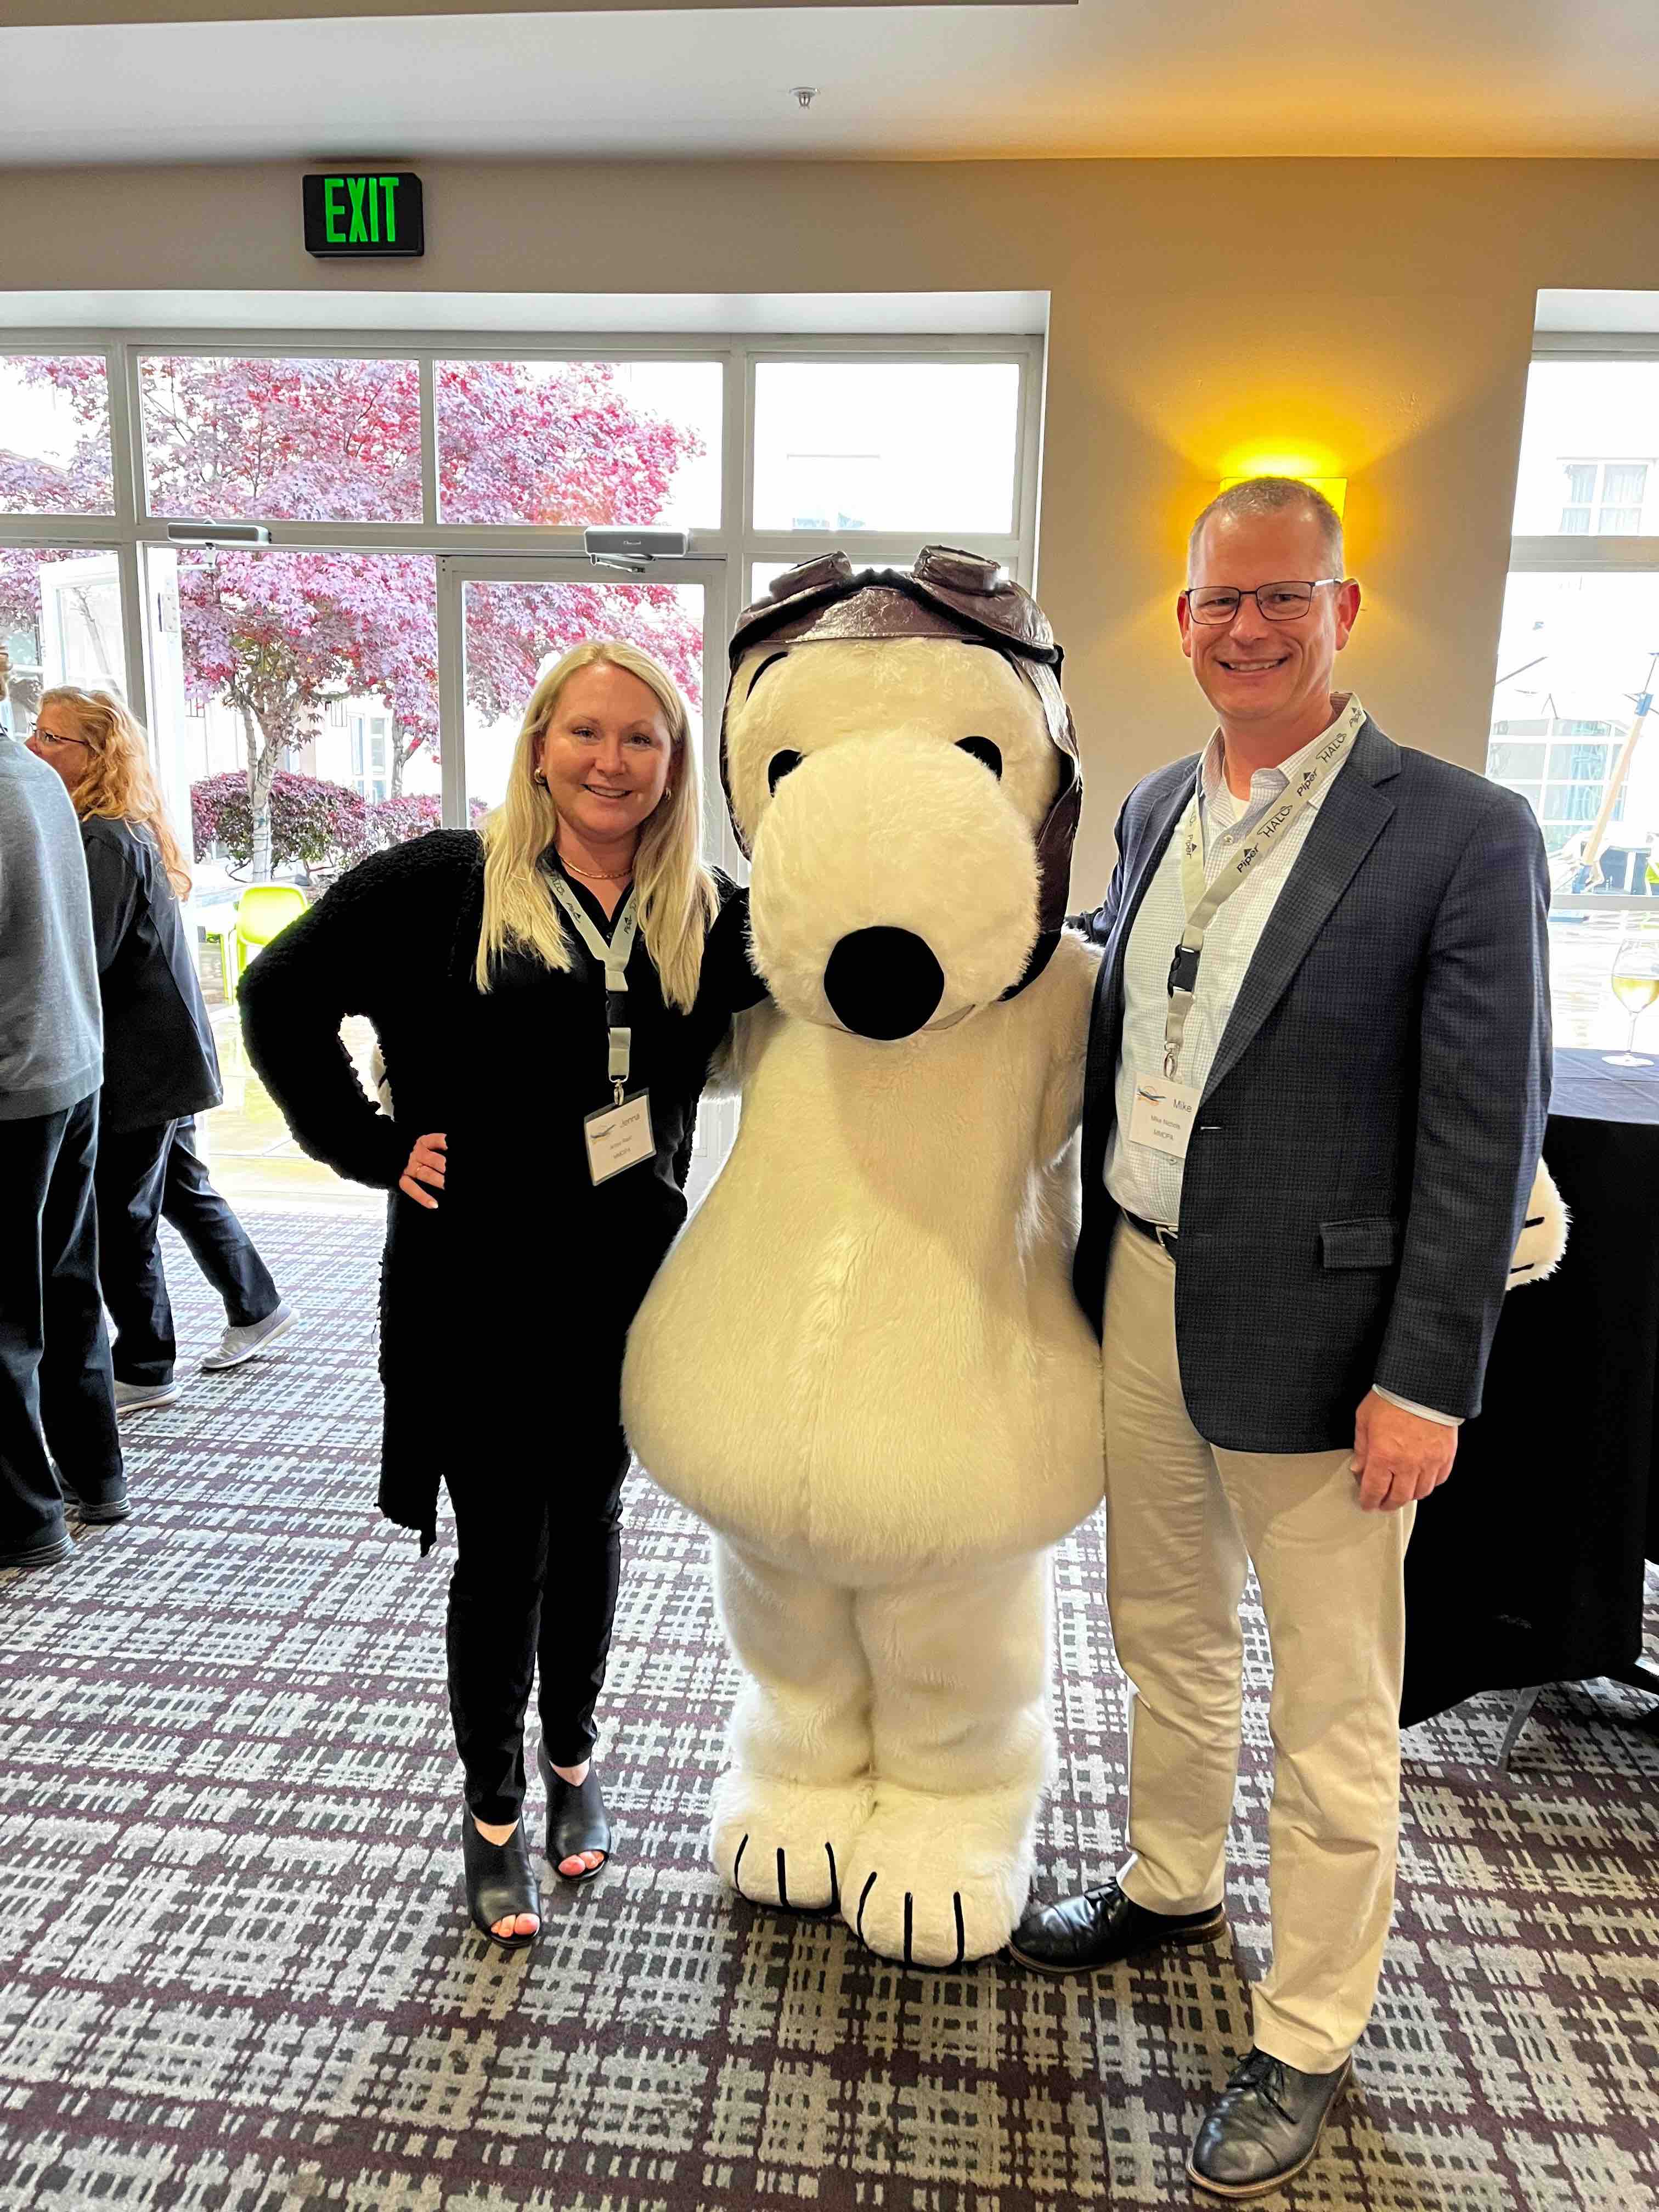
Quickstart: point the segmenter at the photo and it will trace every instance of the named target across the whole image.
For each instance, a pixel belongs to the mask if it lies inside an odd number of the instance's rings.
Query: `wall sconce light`
[[[1273,462],[1265,462],[1251,468],[1247,475],[1235,475],[1224,477],[1218,489],[1223,493],[1255,477],[1270,475],[1283,475],[1307,483],[1327,499],[1340,518],[1343,517],[1347,484],[1346,477],[1312,474],[1301,468]]]

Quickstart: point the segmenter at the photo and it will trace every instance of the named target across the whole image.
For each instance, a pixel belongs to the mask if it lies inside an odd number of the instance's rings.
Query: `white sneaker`
[[[113,1386],[116,1413],[119,1416],[172,1403],[182,1395],[183,1384],[177,1377],[165,1383],[155,1385],[131,1383],[116,1378]]]
[[[200,1362],[203,1371],[215,1372],[233,1368],[258,1355],[292,1326],[295,1316],[289,1304],[283,1300],[272,1313],[257,1322],[245,1327],[226,1327],[216,1351]]]

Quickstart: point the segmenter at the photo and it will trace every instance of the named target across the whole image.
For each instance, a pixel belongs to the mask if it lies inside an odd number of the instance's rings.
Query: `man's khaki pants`
[[[1301,2070],[1328,2073],[1341,2064],[1368,2020],[1393,1903],[1398,1819],[1400,1698],[1404,1644],[1403,1560],[1414,1510],[1362,1511],[1349,1449],[1291,1455],[1234,1451],[1209,1445],[1188,1417],[1178,1375],[1174,1315],[1175,1261],[1160,1247],[1121,1221],[1114,1240],[1103,1316],[1108,1590],[1116,1651],[1131,1686],[1126,1894],[1149,1911],[1194,1914],[1220,1903],[1240,1739],[1243,1639],[1238,1607],[1251,1562],[1261,1586],[1274,1665],[1269,1719],[1276,1765],[1268,1828],[1273,1965],[1253,1994],[1255,2045]]]

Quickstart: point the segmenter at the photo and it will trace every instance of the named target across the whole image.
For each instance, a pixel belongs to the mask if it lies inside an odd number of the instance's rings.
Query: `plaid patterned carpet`
[[[509,1959],[475,1937],[465,1917],[455,1841],[459,1791],[441,1682],[444,1549],[425,1564],[372,1512],[377,1400],[369,1340],[377,1224],[270,1215],[251,1224],[303,1320],[276,1354],[236,1375],[194,1376],[219,1319],[187,1259],[169,1249],[190,1389],[129,1429],[135,1520],[82,1534],[71,1567],[0,1582],[0,2209],[118,2207],[122,2212],[492,2212],[514,2206],[600,2212],[1035,2212],[1188,2204],[1185,2147],[1204,2100],[1249,2039],[1243,1979],[1265,1949],[1263,1639],[1257,1619],[1231,1898],[1232,1946],[1073,1987],[994,1965],[939,1980],[906,1974],[864,1954],[839,1926],[769,1919],[724,1896],[702,1859],[703,1814],[730,1686],[695,1527],[637,1481],[631,1487],[624,1594],[602,1756],[624,1844],[615,1869],[577,1891],[548,1882],[544,1941]],[[1605,1686],[1547,1693],[1507,1778],[1494,1770],[1504,1703],[1484,1698],[1408,1736],[1401,1899],[1377,2014],[1317,2162],[1294,2187],[1294,2205],[1380,2212],[1616,2212],[1659,2204],[1659,1737],[1628,1725],[1644,1701]],[[1122,1689],[1109,1657],[1098,1528],[1070,1542],[1060,1560],[1062,1770],[1042,1857],[1046,1888],[1101,1879],[1112,1865],[1122,1781]]]

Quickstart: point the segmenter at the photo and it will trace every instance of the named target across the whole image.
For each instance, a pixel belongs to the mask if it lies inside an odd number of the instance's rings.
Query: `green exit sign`
[[[302,179],[306,252],[319,258],[356,258],[422,256],[424,250],[423,204],[420,178],[412,173],[373,171],[307,173]]]

